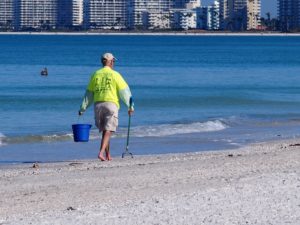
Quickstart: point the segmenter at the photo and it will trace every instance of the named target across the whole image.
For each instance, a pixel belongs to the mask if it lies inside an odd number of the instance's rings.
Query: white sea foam
[[[219,120],[213,120],[215,121],[198,122],[192,123],[170,124],[154,125],[150,125],[131,127],[130,134],[131,137],[161,137],[174,135],[179,134],[186,134],[193,133],[210,132],[219,131],[227,128],[229,126]],[[118,128],[118,130],[114,137],[123,138],[127,136],[127,128]],[[99,132],[95,129],[90,132],[90,140],[99,139]]]
[[[3,146],[4,145],[3,140],[5,137],[5,135],[0,132],[0,146]]]
[[[174,124],[152,125],[132,127],[130,133],[131,137],[161,137],[179,134],[197,133],[204,132],[208,132],[219,131],[227,128],[227,125],[218,120],[214,120],[216,121],[198,122],[187,124]],[[0,146],[7,144],[29,143],[42,142],[51,142],[73,140],[73,133],[66,133],[46,135],[35,135],[12,137],[7,137],[0,132]],[[122,138],[126,137],[127,133],[127,128],[119,128],[117,133],[113,136],[118,138]],[[99,139],[100,135],[97,129],[93,129],[90,133],[90,140]]]
[[[35,135],[21,136],[9,137],[3,136],[5,135],[0,136],[0,147],[1,145],[10,144],[31,143],[42,142],[49,142],[64,141],[73,139],[73,134],[71,133],[67,133],[65,134],[61,134],[43,135]]]
[[[210,132],[223,130],[227,128],[227,125],[218,120],[214,120],[216,121],[198,122],[187,124],[168,124],[152,126],[144,126],[134,127],[132,130],[132,136],[141,137],[157,137],[174,135],[179,134],[197,133],[204,132]]]

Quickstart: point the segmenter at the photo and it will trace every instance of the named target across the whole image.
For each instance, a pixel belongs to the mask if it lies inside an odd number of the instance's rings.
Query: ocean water
[[[242,146],[249,143],[281,138],[292,138],[300,135],[300,37],[281,36],[171,36],[97,35],[93,36],[85,35],[0,35],[0,163],[13,163],[39,161],[54,161],[95,158],[99,147],[99,135],[94,125],[91,134],[91,141],[87,143],[73,143],[71,125],[75,123],[89,123],[94,124],[92,107],[80,119],[77,114],[86,87],[92,72],[100,67],[100,55],[104,52],[112,52],[118,59],[115,69],[121,73],[130,86],[134,97],[136,111],[131,123],[130,149],[135,155],[194,151],[217,150]],[[126,107],[122,104],[119,119],[120,126],[112,141],[112,155],[119,156],[125,148],[128,120]],[[50,75],[46,77],[40,76],[40,72],[46,66]]]

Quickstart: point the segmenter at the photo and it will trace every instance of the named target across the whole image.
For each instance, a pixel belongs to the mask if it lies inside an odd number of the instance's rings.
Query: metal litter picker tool
[[[122,157],[123,159],[126,155],[130,155],[131,157],[132,158],[133,158],[133,154],[130,152],[129,151],[129,141],[130,131],[131,119],[131,115],[129,115],[128,127],[127,136],[126,150],[122,153]],[[130,101],[130,108],[132,108],[133,100],[131,96]]]

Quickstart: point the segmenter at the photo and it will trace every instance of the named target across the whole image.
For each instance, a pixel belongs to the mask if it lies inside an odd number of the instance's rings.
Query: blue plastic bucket
[[[89,124],[73,124],[72,127],[74,139],[75,142],[88,142],[89,140],[89,136],[90,128],[93,126]]]

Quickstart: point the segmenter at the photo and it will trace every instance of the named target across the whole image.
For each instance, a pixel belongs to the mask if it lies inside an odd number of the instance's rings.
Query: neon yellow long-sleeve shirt
[[[79,111],[83,112],[87,109],[92,102],[112,102],[116,104],[118,108],[120,108],[119,97],[123,100],[125,104],[129,107],[129,100],[131,96],[130,90],[127,84],[123,78],[120,74],[109,67],[105,67],[98,70],[92,75],[89,83],[81,106]]]

